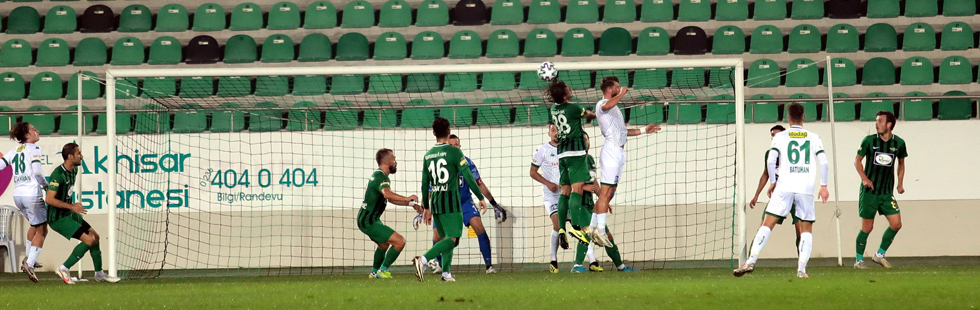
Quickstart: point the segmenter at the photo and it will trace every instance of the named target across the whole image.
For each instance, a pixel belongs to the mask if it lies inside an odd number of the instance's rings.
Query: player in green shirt
[[[576,210],[581,207],[582,200],[583,186],[590,178],[586,153],[586,144],[582,127],[583,120],[590,120],[595,119],[595,114],[577,105],[568,102],[572,97],[572,90],[563,81],[558,81],[548,86],[547,92],[554,104],[550,111],[551,120],[558,130],[558,137],[557,156],[559,160],[559,184],[562,188],[558,203],[558,217],[560,221],[559,240],[563,248],[567,248],[567,240],[565,236],[566,227],[565,222],[569,210]],[[601,243],[605,238],[586,226],[580,230],[574,228],[568,231],[572,236],[584,243],[588,244],[592,238],[600,239],[596,243],[605,246],[605,243]],[[552,263],[551,272],[557,272],[557,265]],[[601,217],[602,226],[605,227],[605,216]]]
[[[856,244],[856,259],[855,268],[866,269],[863,258],[869,234],[873,228],[875,214],[884,215],[889,222],[889,226],[883,234],[880,246],[872,260],[885,268],[892,267],[884,256],[902,225],[899,207],[893,195],[893,189],[902,195],[905,191],[903,185],[905,170],[905,158],[908,156],[905,141],[892,133],[896,123],[896,118],[890,111],[881,111],[877,113],[875,125],[877,134],[868,136],[864,138],[858,151],[855,162],[855,167],[862,180],[862,185],[859,196],[859,215],[862,219],[862,227],[858,234]],[[897,188],[896,188],[894,167],[897,163]]]
[[[118,282],[120,278],[107,276],[102,267],[102,258],[98,233],[80,216],[88,211],[79,203],[73,202],[72,188],[76,179],[77,169],[83,158],[79,146],[74,143],[68,143],[63,147],[62,154],[64,163],[55,169],[51,174],[46,196],[49,227],[68,239],[74,238],[81,241],[75,248],[65,263],[55,271],[67,284],[75,284],[70,275],[70,269],[88,251],[91,256],[95,272],[95,282]]]
[[[406,243],[405,238],[381,222],[380,217],[385,211],[388,202],[404,206],[411,205],[421,214],[421,207],[417,204],[418,196],[412,195],[407,197],[396,194],[391,190],[388,175],[393,174],[397,171],[397,162],[394,154],[391,149],[384,148],[376,152],[376,160],[378,168],[369,179],[363,202],[356,219],[358,229],[379,246],[375,251],[372,272],[369,278],[392,278],[389,268],[398,257]]]
[[[462,234],[463,221],[459,182],[461,178],[466,182],[473,194],[478,197],[480,209],[486,209],[487,203],[477,183],[461,150],[448,144],[450,137],[450,123],[444,118],[439,117],[435,119],[432,126],[437,142],[424,156],[421,189],[423,195],[422,199],[423,217],[427,226],[435,222],[437,231],[444,239],[438,242],[422,256],[417,256],[413,260],[416,270],[417,279],[423,282],[423,274],[426,266],[434,269],[438,266],[435,260],[437,256],[442,255],[442,281],[455,282],[450,272],[454,249],[457,245]]]

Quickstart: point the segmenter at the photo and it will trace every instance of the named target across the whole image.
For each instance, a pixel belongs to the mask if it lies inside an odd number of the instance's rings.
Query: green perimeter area
[[[795,278],[795,268],[760,266],[754,273],[735,279],[727,269],[656,270],[633,273],[606,272],[585,274],[530,272],[504,273],[492,275],[477,273],[456,273],[457,283],[443,283],[438,276],[427,274],[425,283],[418,283],[413,274],[397,273],[394,279],[369,279],[366,274],[313,276],[167,278],[123,281],[115,284],[87,282],[67,286],[50,272],[43,273],[39,284],[29,283],[23,274],[0,276],[0,309],[363,309],[569,309],[587,306],[597,309],[665,309],[688,308],[711,309],[788,309],[792,308],[853,309],[968,309],[980,307],[980,298],[976,287],[980,266],[920,266],[884,269],[872,264],[866,271],[846,267],[812,267],[808,269],[811,279]]]

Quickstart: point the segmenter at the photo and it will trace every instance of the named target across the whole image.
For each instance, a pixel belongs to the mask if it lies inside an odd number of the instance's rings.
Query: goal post
[[[367,239],[357,233],[356,228],[347,227],[354,223],[352,218],[342,218],[335,214],[327,216],[302,208],[300,204],[312,201],[326,204],[329,199],[335,198],[359,204],[363,194],[364,179],[369,176],[362,172],[363,168],[335,167],[352,164],[373,165],[374,143],[365,141],[373,139],[404,145],[414,153],[423,152],[432,141],[430,130],[423,128],[407,129],[401,128],[406,122],[407,114],[402,114],[400,109],[409,105],[411,98],[429,98],[433,101],[457,97],[466,94],[439,91],[406,96],[406,92],[382,93],[361,97],[357,94],[345,96],[325,94],[319,98],[315,95],[281,95],[275,99],[288,97],[295,101],[307,100],[315,103],[348,99],[356,102],[352,108],[360,110],[385,109],[363,98],[387,99],[399,109],[397,126],[390,128],[364,128],[326,133],[326,129],[317,129],[318,136],[307,131],[293,132],[285,128],[246,137],[240,136],[251,130],[214,133],[199,133],[191,137],[165,130],[146,135],[131,133],[120,135],[116,134],[117,122],[130,120],[117,118],[117,106],[123,106],[128,110],[143,112],[142,107],[148,103],[160,105],[167,111],[181,111],[189,104],[196,104],[206,109],[217,109],[221,103],[232,99],[216,96],[209,90],[211,97],[184,98],[175,93],[168,96],[139,96],[117,99],[117,90],[122,88],[119,82],[131,78],[165,78],[186,79],[204,77],[217,79],[221,77],[325,76],[330,77],[356,75],[362,76],[391,75],[438,74],[448,86],[451,74],[509,72],[513,74],[536,71],[539,63],[508,63],[504,64],[467,64],[303,67],[148,69],[107,69],[105,74],[106,106],[107,148],[112,151],[112,164],[107,164],[107,193],[113,193],[135,189],[130,187],[157,184],[161,186],[183,186],[188,204],[192,199],[199,209],[172,210],[167,208],[145,211],[129,209],[130,197],[107,194],[106,201],[109,206],[125,205],[120,208],[108,207],[107,259],[109,275],[117,276],[121,270],[153,268],[198,269],[245,268],[254,269],[338,267],[343,273],[362,267],[366,256],[359,243],[368,243]],[[617,230],[617,226],[628,221],[624,218],[609,222],[614,233],[622,233],[625,239],[642,239],[634,242],[627,240],[635,252],[648,251],[628,257],[632,260],[659,261],[655,266],[666,266],[662,263],[678,260],[730,260],[741,265],[747,257],[745,206],[749,186],[745,173],[745,121],[744,64],[741,58],[722,59],[646,60],[622,60],[575,62],[556,62],[560,81],[572,77],[571,72],[584,72],[589,81],[583,82],[586,87],[573,87],[573,92],[583,98],[580,104],[594,107],[596,98],[601,98],[597,74],[614,71],[628,72],[628,79],[634,79],[634,72],[658,69],[668,70],[722,68],[727,80],[721,87],[704,81],[705,74],[701,73],[702,88],[692,87],[677,88],[667,85],[635,91],[639,94],[650,95],[642,99],[633,98],[624,104],[627,108],[663,105],[662,123],[676,122],[679,129],[673,132],[666,126],[664,139],[649,138],[657,135],[645,136],[642,141],[631,142],[627,152],[651,161],[654,168],[637,167],[633,164],[627,163],[625,187],[642,186],[677,192],[651,193],[631,189],[617,193],[614,205],[630,205],[625,200],[643,201],[642,205],[662,208],[667,211],[640,212],[623,209],[621,217],[635,217],[650,216],[658,218],[643,223],[666,223],[672,225],[667,233],[653,227],[631,226],[628,231]],[[274,211],[246,209],[237,212],[223,207],[210,209],[203,205],[217,203],[212,196],[220,194],[203,187],[212,186],[215,181],[201,181],[202,189],[195,188],[197,182],[187,182],[188,176],[181,175],[151,176],[127,173],[116,169],[139,170],[139,147],[147,145],[170,144],[167,149],[197,148],[215,158],[209,158],[212,162],[231,163],[244,167],[254,163],[248,161],[264,158],[258,151],[247,150],[248,145],[256,146],[269,141],[260,139],[278,139],[297,143],[299,147],[320,150],[332,153],[306,154],[292,153],[300,150],[283,150],[282,161],[312,162],[322,166],[329,165],[336,173],[352,173],[326,179],[322,173],[318,182],[344,182],[343,188],[325,190],[326,194],[291,186],[287,191],[298,193],[296,203],[279,203],[285,208],[281,215],[268,215]],[[481,125],[475,116],[472,125],[461,126],[460,132],[479,140],[477,151],[468,151],[464,141],[464,152],[475,160],[481,169],[492,169],[490,175],[483,177],[493,180],[502,174],[507,182],[521,180],[519,184],[492,183],[490,187],[502,205],[515,207],[517,215],[532,214],[531,209],[541,209],[540,184],[526,181],[528,163],[535,148],[545,142],[543,132],[530,132],[526,130],[507,130],[516,127],[541,127],[521,121],[523,106],[531,104],[541,106],[551,102],[527,103],[522,98],[543,97],[541,88],[516,88],[502,92],[503,101],[485,100],[500,106],[519,107],[509,112],[513,122],[495,125]],[[537,233],[547,225],[545,218],[521,219],[516,223],[501,225],[493,222],[492,212],[483,217],[488,230],[494,233],[495,247],[505,243],[503,253],[495,253],[494,260],[526,265],[539,263],[545,249],[529,249],[543,246],[547,243],[543,234]],[[280,242],[290,242],[310,232],[317,225],[345,225],[341,233],[343,238],[356,239],[357,249],[349,249],[347,243],[334,243],[307,250],[298,249],[299,245],[293,246],[273,243],[274,250],[287,254],[262,252],[254,257],[238,253],[248,250],[248,245],[239,244],[252,240],[235,234],[259,232],[276,235]],[[683,123],[668,114],[675,113],[675,105],[715,103],[729,103],[734,103],[734,115],[727,115],[734,122],[715,125]],[[417,173],[420,165],[419,154],[409,154],[401,150],[396,150],[400,165],[407,167],[393,182],[397,184],[397,192],[404,194],[415,194],[417,190]],[[411,231],[410,219],[398,218],[400,223],[391,225],[419,248],[425,248],[431,235],[428,230]],[[492,144],[515,142],[519,144],[512,153],[495,154]],[[209,253],[209,246],[224,247],[223,251],[228,251],[227,240],[233,240],[239,248],[232,249],[239,254]],[[147,217],[135,222],[119,222],[122,216],[142,217],[136,212],[162,212],[162,215]],[[599,161],[598,149],[601,145],[601,138],[597,127],[588,127],[593,136],[593,153]],[[695,161],[704,160],[710,163],[685,170],[676,163],[683,160]],[[274,100],[249,94],[237,98],[238,102]],[[483,99],[492,97],[499,93],[479,90],[468,95]],[[180,212],[214,213],[204,218],[187,219]],[[250,123],[259,120],[258,114],[250,114],[256,108],[244,107],[240,110],[250,115]],[[183,238],[203,238],[178,245],[180,241],[168,240],[168,235]],[[486,105],[475,104],[471,97],[471,103],[457,106],[471,108],[474,116],[478,109]],[[296,108],[287,105],[281,110],[308,109],[332,109],[336,106]],[[238,153],[217,149],[220,145],[236,145]],[[201,259],[188,263],[173,260],[187,259],[188,255],[201,255]],[[263,225],[276,221],[276,227],[257,229],[248,225]],[[278,115],[276,121],[285,124],[292,121],[291,117]],[[225,230],[188,226],[218,224]],[[404,210],[389,205],[389,213],[406,214]],[[640,174],[653,173],[659,177],[644,181]],[[124,230],[136,228],[141,230],[136,236],[125,234]],[[208,259],[222,259],[222,264],[208,265]],[[139,264],[122,264],[120,260],[140,260]],[[674,74],[671,86],[680,83],[679,75]],[[119,163],[123,157],[131,160],[128,166]],[[146,249],[136,242],[162,248]],[[500,241],[506,237],[520,238],[518,241]],[[119,257],[123,248],[133,253],[124,253],[125,258]],[[165,190],[162,198],[166,201],[171,199]],[[185,193],[201,189],[200,195]],[[676,113],[684,113],[684,107],[677,107]],[[213,138],[218,140],[210,143],[200,141]],[[710,97],[715,95],[728,95],[720,99]],[[534,221],[533,224],[524,224],[520,220]],[[194,177],[200,177],[202,171],[195,171]],[[708,226],[708,228],[690,228],[698,225]],[[342,210],[342,214],[350,215],[350,210]],[[723,240],[717,239],[719,235],[728,235]],[[693,149],[671,149],[688,146]],[[128,238],[125,244],[120,244],[122,238]],[[319,126],[329,121],[320,119]],[[208,223],[209,218],[221,223]],[[150,195],[138,197],[146,201]],[[480,164],[479,159],[492,164]],[[248,176],[236,174],[234,178],[243,177]],[[131,158],[127,152],[136,152]],[[698,180],[699,176],[711,181]],[[669,217],[682,217],[680,221]],[[302,254],[289,254],[299,250]],[[270,244],[266,239],[259,243]],[[720,204],[721,209],[711,209]],[[180,249],[170,249],[171,244]],[[190,87],[180,83],[178,87]],[[349,144],[356,147],[340,147]],[[317,156],[325,157],[321,159],[311,158]],[[336,272],[319,270],[314,272]],[[721,251],[729,254],[720,256]],[[240,155],[241,162],[235,162]],[[276,257],[283,254],[290,257]],[[209,125],[212,116],[208,115]],[[534,232],[525,233],[522,229]],[[177,252],[182,250],[194,253]],[[196,169],[206,168],[199,165]],[[157,234],[167,235],[160,238]],[[351,209],[357,206],[347,205]],[[145,83],[140,88],[148,87]],[[714,160],[721,157],[728,159]]]

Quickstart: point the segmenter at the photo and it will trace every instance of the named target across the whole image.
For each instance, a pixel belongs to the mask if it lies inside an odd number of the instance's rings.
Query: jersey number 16
[[[428,167],[430,173],[433,180],[437,181],[437,184],[446,184],[449,180],[449,173],[446,167],[447,161],[443,158],[441,158],[436,161],[431,161]]]

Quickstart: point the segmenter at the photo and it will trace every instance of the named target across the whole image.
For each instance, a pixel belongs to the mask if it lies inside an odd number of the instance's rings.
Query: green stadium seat
[[[145,59],[145,52],[143,43],[138,39],[134,37],[124,37],[115,42],[112,49],[112,58],[110,62],[113,65],[142,65]]]
[[[795,20],[812,19],[819,19],[824,18],[824,2],[815,0],[800,0],[798,1],[792,1],[791,18]]]
[[[515,125],[536,126],[541,126],[550,123],[549,110],[548,106],[538,105],[520,105],[515,108],[515,118],[514,123]]]
[[[390,107],[392,103],[382,100],[377,101],[373,101],[368,104],[371,106],[387,106],[387,108],[365,110],[364,113],[363,126],[365,129],[388,128],[396,127],[398,120],[396,110]]]
[[[408,54],[407,45],[404,36],[397,32],[387,32],[380,35],[376,40],[374,46],[374,54],[373,59],[378,60],[402,60],[406,58]]]
[[[854,101],[845,99],[850,97],[849,95],[842,93],[834,93],[833,112],[833,120],[836,122],[852,122],[857,119],[856,110],[856,105]],[[828,111],[828,106],[826,103],[823,108],[824,122],[830,119]]]
[[[154,104],[148,104],[141,107],[142,110],[160,110],[160,112],[153,112],[145,111],[136,113],[135,120],[133,128],[133,132],[139,134],[149,134],[162,133],[170,131],[170,125],[169,113],[161,106]]]
[[[225,29],[227,25],[227,23],[224,10],[221,5],[213,3],[208,3],[197,7],[193,19],[193,24],[192,31],[221,31]]]
[[[859,51],[860,42],[858,30],[854,26],[847,24],[839,24],[832,27],[828,30],[826,51],[829,53],[853,53]]]
[[[416,12],[416,26],[424,27],[443,26],[449,24],[449,8],[443,0],[424,0],[419,6]]]
[[[140,95],[139,80],[133,76],[128,78],[117,78],[116,83],[115,90],[117,99],[125,99],[134,98]]]
[[[599,11],[598,4],[593,0],[577,0],[575,1],[569,1],[566,7],[566,14],[565,23],[597,23],[599,20]]]
[[[895,18],[899,17],[900,13],[900,1],[890,0],[868,0],[867,5],[867,18]]]
[[[976,46],[972,29],[969,24],[962,22],[953,22],[946,25],[942,31],[940,47],[942,51],[967,50]]]
[[[599,41],[599,56],[627,56],[631,54],[633,50],[632,38],[630,34],[625,28],[613,27],[605,30],[602,34]]]
[[[46,34],[71,33],[75,32],[77,28],[76,12],[71,7],[63,5],[59,5],[51,8],[46,14],[44,24],[43,32]]]
[[[68,66],[70,59],[70,50],[66,41],[58,38],[49,38],[45,40],[38,46],[36,66]]]
[[[7,34],[33,34],[38,32],[41,26],[39,13],[33,7],[25,6],[14,8],[7,17],[7,28],[5,32]]]
[[[344,34],[338,41],[336,56],[336,60],[341,61],[358,61],[367,60],[369,57],[369,44],[367,39],[363,34],[354,32]]]
[[[753,62],[748,68],[748,76],[745,84],[749,87],[778,87],[781,83],[781,73],[777,62],[769,59],[760,59]]]
[[[543,90],[547,88],[548,83],[540,79],[534,71],[525,71],[520,73],[519,81],[519,85],[518,89],[523,90]]]
[[[386,74],[382,75],[378,74],[369,75],[369,79],[368,94],[384,94],[397,93],[401,92],[404,87],[401,74],[395,74],[394,75]]]
[[[24,80],[20,74],[13,72],[7,72],[0,74],[0,100],[5,101],[18,101],[25,98],[26,90]]]
[[[317,1],[310,4],[306,9],[304,13],[304,20],[303,29],[330,29],[336,27],[337,23],[337,13],[334,5],[328,1]],[[356,118],[355,120],[355,127],[356,125]]]
[[[240,132],[244,130],[245,126],[245,113],[241,111],[241,106],[236,103],[227,102],[220,105],[221,110],[212,112],[211,125],[209,131],[212,132]]]
[[[709,73],[708,86],[712,88],[732,88],[734,80],[733,69],[732,67],[714,67],[709,69]]]
[[[531,30],[525,39],[524,54],[525,57],[552,57],[557,55],[558,48],[557,45],[557,40],[555,34],[550,30],[542,28]]]
[[[631,23],[637,21],[637,14],[635,0],[619,0],[617,1],[606,2],[604,6],[603,17],[602,23]]]
[[[121,105],[116,105],[116,119],[115,134],[127,134],[132,128],[132,117],[131,113],[125,112],[125,107]],[[100,134],[107,134],[107,113],[103,113],[98,114],[95,129],[95,133]]]
[[[786,69],[787,73],[786,74],[785,86],[790,87],[810,87],[818,85],[819,77],[819,70],[816,64],[810,59],[801,58],[790,62]]]
[[[863,67],[861,84],[866,86],[881,85],[892,85],[896,83],[895,67],[891,60],[881,57],[876,57],[868,60]]]
[[[934,69],[931,62],[926,57],[915,56],[905,60],[902,66],[901,70],[900,85],[928,85],[934,83]]]
[[[274,5],[273,5],[268,14],[268,24],[266,28],[271,30],[294,29],[299,29],[301,20],[300,15],[300,11],[297,5],[290,2],[280,2]]]
[[[439,59],[445,56],[445,45],[441,35],[433,31],[424,31],[417,34],[413,39],[411,53],[411,58],[415,60],[432,59]]]
[[[520,39],[514,31],[506,29],[498,29],[490,34],[487,41],[486,57],[491,58],[513,58],[520,55]]]
[[[275,102],[260,102],[255,105],[255,108],[260,108],[263,110],[253,110],[249,113],[248,130],[251,132],[262,132],[277,131],[282,129],[283,118],[281,109]]]
[[[267,37],[262,46],[261,57],[261,62],[266,63],[291,62],[295,56],[295,51],[292,39],[289,36],[281,34],[278,34]]]
[[[476,91],[478,87],[477,77],[477,73],[447,73],[445,76],[445,85],[443,89],[444,92],[467,92]]]
[[[943,16],[972,16],[977,13],[977,9],[976,2],[972,0],[943,0],[943,8],[942,12]]]
[[[107,55],[107,48],[105,42],[98,38],[92,37],[83,39],[76,45],[73,66],[102,66],[106,64],[108,56]]]
[[[714,35],[712,45],[712,54],[741,54],[745,52],[745,38],[744,34],[740,28],[736,26],[724,26],[717,30]]]
[[[938,120],[961,120],[970,119],[973,115],[973,104],[971,99],[949,99],[945,98],[939,100],[938,107]],[[961,96],[968,95],[964,92],[960,91],[948,91],[942,95],[945,96]]]
[[[250,95],[252,92],[252,83],[249,77],[232,76],[230,77],[219,77],[218,82],[218,89],[217,96],[222,97],[238,97]]]
[[[185,98],[205,98],[214,95],[215,90],[214,87],[214,79],[211,77],[199,77],[183,77],[179,82],[179,91],[178,96]]]
[[[728,0],[726,1],[721,1],[717,2],[715,20],[720,21],[744,21],[748,19],[749,13],[747,0]]]
[[[962,56],[951,56],[946,58],[941,62],[939,72],[939,84],[969,84],[973,82],[973,72],[970,60]]]
[[[902,51],[931,51],[935,49],[936,45],[936,37],[932,26],[925,23],[915,23],[908,26],[904,32],[903,45]]]
[[[172,133],[203,133],[207,128],[207,114],[199,104],[183,104],[174,114],[173,126]]]
[[[146,77],[143,81],[141,98],[163,98],[175,96],[177,91],[176,83],[176,79],[172,77]]]
[[[572,90],[585,90],[591,88],[593,79],[592,76],[591,71],[585,70],[570,70],[561,72],[561,80],[565,82]]]
[[[482,81],[481,90],[486,91],[507,91],[514,90],[517,84],[515,74],[511,72],[488,72],[482,74]]]
[[[481,106],[477,108],[476,126],[499,126],[511,124],[511,105],[492,105],[490,106]],[[504,102],[504,100],[500,98],[489,98],[483,101],[491,104],[495,103],[499,104]]]
[[[598,70],[594,76],[595,79],[594,82],[595,89],[601,91],[601,87],[602,79],[606,77],[614,76],[618,78],[621,83],[621,86],[626,87],[630,86],[629,83],[630,80],[629,75],[629,70],[623,69],[619,69],[617,70]]]
[[[55,114],[23,114],[22,121],[32,124],[37,130],[39,134],[44,135],[54,134],[55,130]],[[48,106],[33,106],[27,109],[28,113],[31,111],[52,111]]]
[[[868,100],[863,100],[861,103],[859,119],[861,121],[875,121],[876,115],[879,111],[889,111],[895,114],[894,102],[890,100],[874,99],[870,99]],[[866,97],[887,97],[887,94],[879,92],[875,92],[867,95]]]
[[[61,114],[58,134],[63,135],[78,135],[78,117],[77,112],[74,113],[67,113]],[[92,133],[95,125],[94,120],[94,115],[88,113],[84,113],[83,133],[85,134]],[[77,111],[79,105],[73,105],[67,108],[67,110],[72,111]],[[82,105],[82,111],[89,111],[88,107]]]
[[[249,31],[262,29],[264,25],[263,14],[262,9],[256,4],[247,2],[239,4],[232,10],[231,14],[229,30],[236,31]]]
[[[179,4],[166,4],[157,13],[155,32],[183,32],[189,29],[189,17],[187,9],[183,6]]]
[[[734,96],[725,94],[711,97],[712,100],[731,100],[731,102],[719,103],[708,103],[706,106],[706,112],[705,123],[710,124],[732,124],[736,122],[735,116],[735,109]]]
[[[923,99],[909,98],[904,101],[901,116],[903,120],[912,121],[924,121],[933,119],[933,102],[928,99]],[[911,92],[905,95],[911,97],[927,96],[927,94],[923,92]]]
[[[671,81],[671,88],[691,89],[700,88],[705,85],[704,68],[674,68],[672,72]]]
[[[634,79],[633,88],[640,89],[659,89],[666,88],[669,82],[667,75],[669,69],[662,68],[657,69],[648,69],[636,70],[634,74]]]
[[[708,21],[711,17],[711,5],[710,1],[692,0],[680,0],[677,20],[680,21]]]
[[[343,110],[327,110],[324,114],[324,130],[350,130],[355,129],[358,125],[358,112],[355,110],[350,110],[347,109]],[[431,126],[431,122],[430,124],[427,126]]]
[[[566,57],[570,57],[591,56],[595,54],[595,40],[590,30],[583,28],[573,28],[566,32],[562,40],[561,56]]]
[[[753,18],[755,20],[781,20],[786,19],[788,15],[786,1],[784,0],[766,0],[762,1],[757,1],[754,3]]]
[[[152,13],[146,5],[135,4],[125,7],[120,13],[117,31],[122,32],[147,32],[151,30],[153,21],[152,18]]]
[[[638,105],[634,106],[629,109],[629,123],[632,125],[639,125],[660,124],[664,122],[663,104],[646,104],[642,105]]]
[[[561,5],[558,1],[552,0],[532,0],[528,8],[528,12],[527,23],[532,24],[550,24],[559,23],[561,20]]]
[[[341,27],[346,28],[367,28],[375,26],[375,16],[373,8],[369,2],[361,0],[355,0],[347,3],[342,13]]]
[[[340,95],[359,94],[364,92],[365,83],[364,82],[365,77],[362,75],[334,75],[331,79],[331,83],[329,88],[329,92],[334,95]]]
[[[32,48],[30,44],[26,40],[20,39],[10,39],[5,42],[0,50],[0,67],[25,67],[30,66],[33,61]]]
[[[435,118],[435,110],[430,107],[426,108],[408,108],[403,110],[401,120],[400,127],[407,128],[431,128],[433,122]],[[425,100],[417,99],[409,102],[409,105],[414,106],[429,106],[432,104]]]
[[[697,103],[677,103],[671,102],[668,108],[667,117],[667,124],[696,124],[701,123],[703,119],[702,106]],[[682,95],[675,99],[676,101],[691,100],[696,100],[697,98],[692,95]]]
[[[58,74],[51,72],[42,72],[35,75],[32,79],[30,85],[30,90],[27,98],[30,100],[51,100],[63,98],[63,90],[62,80]]]
[[[831,69],[829,69],[833,74],[833,87],[844,86],[852,86],[857,84],[857,78],[856,67],[851,60],[844,58],[835,58],[831,59]],[[827,69],[825,69],[824,80],[824,86],[828,85]]]
[[[258,96],[282,96],[289,93],[289,76],[260,76],[256,78],[255,95]]]
[[[782,53],[783,49],[783,37],[781,32],[778,27],[770,25],[763,25],[755,29],[751,37],[750,53],[755,54],[775,54]]]
[[[670,38],[669,34],[662,28],[658,27],[650,27],[643,30],[637,38],[636,54],[639,56],[662,55],[667,55],[671,49]]]
[[[90,71],[83,71],[82,84],[82,99],[94,99],[102,97],[102,86],[98,80],[98,75]],[[74,73],[68,81],[67,90],[65,97],[65,99],[72,100],[78,99],[78,73]]]
[[[183,61],[182,48],[180,41],[173,37],[168,36],[164,36],[156,39],[151,46],[149,51],[149,55],[147,63],[151,65],[173,65],[178,64]]]
[[[938,13],[938,0],[905,0],[905,10],[904,17],[935,17]]]
[[[864,52],[893,52],[897,50],[898,43],[896,30],[892,25],[885,23],[877,23],[869,27],[865,35],[865,42]]]
[[[439,74],[423,73],[425,74],[408,74],[406,81],[406,87],[405,92],[412,93],[421,93],[436,92],[440,90],[440,79]]]
[[[752,104],[752,123],[775,123],[779,121],[779,104],[775,102],[758,102]],[[764,94],[758,94],[753,96],[749,99],[773,99],[772,95]]]
[[[300,62],[314,62],[327,61],[332,58],[332,45],[329,38],[325,35],[320,33],[311,33],[302,40],[299,47],[299,53],[297,59]]]
[[[412,21],[412,10],[410,5],[404,0],[390,0],[381,5],[380,14],[378,25],[380,27],[407,27],[411,25]]]
[[[463,30],[455,33],[450,43],[448,57],[452,59],[461,59],[478,58],[482,56],[483,52],[482,41],[478,33],[472,30]]]
[[[0,115],[0,134],[6,135],[9,134],[10,129],[12,125],[16,122],[16,115],[8,114]],[[4,106],[0,106],[0,111],[6,112],[10,112],[14,110],[9,107]]]
[[[794,27],[789,34],[789,37],[787,51],[790,53],[817,53],[821,51],[822,47],[822,43],[821,34],[817,26],[806,24],[801,24]]]
[[[491,25],[513,25],[522,24],[524,21],[524,7],[520,0],[502,0],[500,1],[495,1],[492,7],[490,21]]]
[[[448,119],[453,126],[460,127],[467,127],[473,124],[473,113],[474,109],[471,107],[457,107],[453,108],[445,108],[440,110],[439,116]],[[466,105],[469,103],[464,99],[451,99],[444,102],[444,104],[449,106],[460,105]]]
[[[805,121],[815,122],[820,120],[817,114],[817,103],[810,101],[798,101],[795,103],[800,103],[804,108]],[[789,97],[791,99],[812,99],[811,95],[800,93],[794,94]],[[784,104],[784,108],[788,110],[789,104]],[[788,117],[784,117],[783,121],[788,122]],[[788,115],[788,111],[784,111],[784,115]]]
[[[641,6],[640,22],[671,22],[674,18],[674,9],[672,0],[644,0]]]
[[[319,96],[325,94],[327,82],[326,76],[320,75],[303,75],[299,76],[294,76],[293,87],[291,94],[295,96]]]

